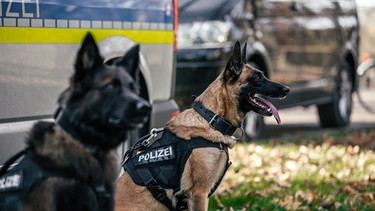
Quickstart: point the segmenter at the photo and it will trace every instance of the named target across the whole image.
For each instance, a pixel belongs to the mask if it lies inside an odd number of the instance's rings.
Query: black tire
[[[353,83],[352,76],[349,65],[345,63],[341,68],[337,80],[337,85],[336,90],[333,94],[333,101],[330,103],[317,106],[320,122],[321,127],[342,127],[348,125],[350,122],[350,117],[352,109],[352,105]]]

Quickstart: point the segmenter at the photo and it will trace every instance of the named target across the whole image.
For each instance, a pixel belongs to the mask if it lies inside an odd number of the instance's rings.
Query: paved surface
[[[320,128],[319,123],[319,118],[317,112],[316,106],[311,106],[306,108],[300,107],[288,109],[280,110],[279,113],[282,121],[281,125],[277,125],[275,119],[272,117],[265,118],[265,122],[267,125],[265,131],[265,138],[274,138],[276,137],[293,135],[299,133],[311,132],[312,133],[317,133],[335,129],[324,129]],[[354,102],[353,109],[351,117],[351,124],[346,128],[350,129],[369,128],[375,128],[375,113],[370,113],[364,109],[364,107],[360,104],[356,95],[353,95]],[[362,94],[366,100],[367,105],[372,106],[375,110],[375,92],[370,92]]]

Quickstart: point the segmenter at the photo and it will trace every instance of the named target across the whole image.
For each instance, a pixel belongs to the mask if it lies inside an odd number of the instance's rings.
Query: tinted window
[[[229,0],[217,0],[213,1],[207,0],[178,0],[179,8],[179,22],[187,22],[203,20],[218,20],[223,19],[225,14],[230,11],[233,5],[240,1],[233,0],[227,1]]]

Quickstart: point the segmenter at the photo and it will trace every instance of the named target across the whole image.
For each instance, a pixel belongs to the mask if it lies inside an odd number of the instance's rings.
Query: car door
[[[265,47],[270,57],[270,64],[269,71],[267,74],[269,78],[280,83],[282,83],[291,87],[291,92],[288,98],[282,102],[280,106],[293,104],[299,101],[298,96],[295,96],[295,94],[293,86],[299,83],[300,79],[300,73],[301,57],[300,50],[301,43],[300,30],[297,23],[298,7],[299,6],[297,1],[280,0],[255,0],[255,15],[256,19],[255,24],[256,33],[260,33],[259,40]],[[281,103],[281,102],[277,101],[276,104]]]
[[[334,76],[339,65],[340,61],[339,49],[340,49],[338,38],[340,39],[338,26],[335,8],[335,4],[330,0],[313,1],[301,0],[299,4],[298,16],[296,20],[298,24],[303,40],[300,47],[301,59],[300,72],[299,76],[300,90],[305,94],[301,96],[301,101],[322,100],[329,97],[334,85]]]

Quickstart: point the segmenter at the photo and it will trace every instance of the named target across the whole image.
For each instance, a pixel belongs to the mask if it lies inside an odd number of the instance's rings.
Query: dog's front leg
[[[184,172],[181,181],[182,189],[185,189],[185,193],[188,199],[188,207],[189,211],[207,211],[208,207],[208,202],[209,180],[207,177],[207,168],[205,165],[205,163],[200,160],[199,157],[191,156],[186,163]]]
[[[217,148],[199,148],[193,150],[185,166],[183,174],[181,180],[181,189],[186,193],[188,200],[188,207],[190,211],[204,211],[208,210],[208,196],[211,189],[215,183],[221,175],[225,166],[227,160],[227,156],[225,152]]]
[[[197,191],[192,191],[188,200],[188,205],[189,211],[207,211],[208,209],[208,198],[207,196],[208,194],[206,190],[195,190]]]

